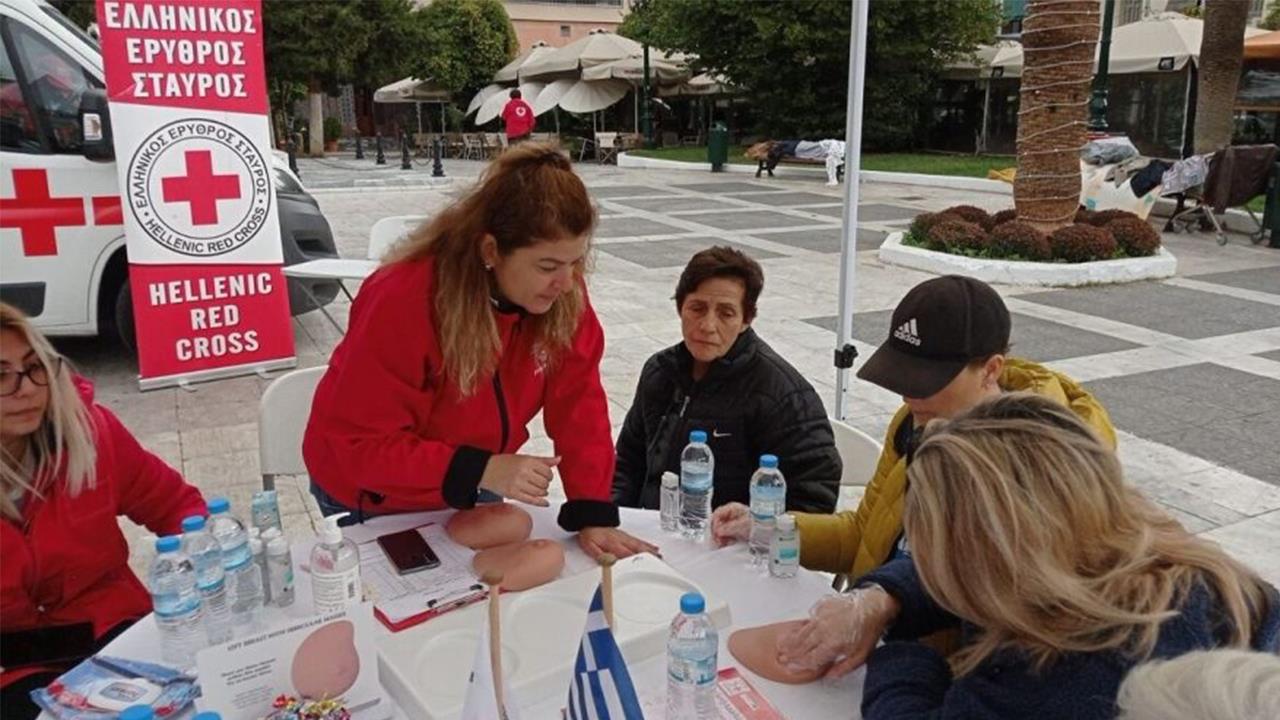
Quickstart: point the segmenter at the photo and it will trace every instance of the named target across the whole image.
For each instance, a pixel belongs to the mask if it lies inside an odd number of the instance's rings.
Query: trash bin
[[[728,162],[729,140],[727,128],[721,123],[716,123],[709,133],[708,150],[708,160],[711,165],[712,172],[724,172],[724,165]]]

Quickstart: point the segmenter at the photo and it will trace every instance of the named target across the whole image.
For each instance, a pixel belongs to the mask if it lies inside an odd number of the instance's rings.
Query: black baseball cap
[[[888,338],[859,370],[857,376],[902,396],[912,398],[925,398],[933,395],[950,383],[970,361],[1007,351],[1011,326],[1010,314],[998,293],[984,282],[965,276],[947,275],[920,283],[907,294],[894,310]]]

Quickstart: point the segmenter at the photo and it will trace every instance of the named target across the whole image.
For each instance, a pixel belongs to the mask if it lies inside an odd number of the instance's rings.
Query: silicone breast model
[[[539,539],[490,548],[477,553],[473,560],[473,568],[479,577],[491,572],[502,574],[501,588],[506,591],[520,591],[536,587],[558,578],[565,564],[564,547],[557,541]]]
[[[311,698],[340,697],[354,685],[360,674],[360,660],[354,641],[354,625],[349,621],[343,620],[325,625],[310,633],[297,648],[292,661],[291,678],[298,695]]]
[[[804,620],[789,621],[739,630],[731,634],[728,643],[729,652],[749,670],[769,680],[787,684],[803,684],[811,682],[825,674],[827,667],[809,670],[794,670],[779,663],[777,651],[778,638],[796,629],[803,624]]]
[[[526,511],[509,503],[491,503],[455,513],[446,524],[446,531],[450,538],[462,545],[478,550],[523,541],[530,536],[532,529],[532,518]]]

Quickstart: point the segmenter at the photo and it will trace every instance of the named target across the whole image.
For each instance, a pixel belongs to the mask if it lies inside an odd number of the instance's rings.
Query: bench
[[[805,158],[799,158],[792,156],[779,158],[778,164],[807,165],[820,167],[825,169],[826,166],[825,161]],[[769,178],[774,176],[773,170],[769,168],[767,159],[759,159],[755,177],[759,178],[763,172],[768,172]],[[844,162],[837,167],[837,180],[843,183],[844,169]]]

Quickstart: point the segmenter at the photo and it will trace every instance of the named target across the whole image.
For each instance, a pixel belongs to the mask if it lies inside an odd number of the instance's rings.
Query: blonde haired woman
[[[991,400],[948,422],[931,423],[910,467],[903,527],[912,554],[868,574],[847,609],[859,617],[862,646],[869,649],[891,623],[887,644],[871,653],[861,709],[866,720],[929,717],[1035,718],[1039,720],[1111,718],[1120,681],[1131,667],[1151,657],[1171,657],[1202,648],[1231,647],[1275,650],[1280,642],[1280,608],[1275,590],[1210,542],[1195,537],[1124,482],[1118,457],[1072,411],[1039,396],[1017,392]],[[964,639],[961,648],[948,658],[914,640],[934,631],[959,625]],[[782,655],[790,661],[820,642],[802,637]]]
[[[467,509],[492,495],[544,507],[554,467],[560,471],[568,500],[560,509],[559,522],[593,558],[607,552],[620,557],[656,548],[617,529],[620,514],[611,499],[614,456],[607,402],[598,372],[604,346],[603,330],[589,302],[584,277],[596,215],[587,190],[557,145],[525,142],[505,152],[489,166],[476,188],[415,234],[362,287],[352,307],[348,329],[316,391],[303,449],[318,504],[326,514],[348,509],[354,516],[446,508]],[[540,411],[557,456],[541,457],[516,453],[529,436],[526,426]]]
[[[1173,660],[1148,662],[1135,668],[1120,687],[1118,702],[1120,713],[1117,720],[1274,720],[1280,717],[1280,657],[1275,654],[1224,649],[1189,653]]]
[[[3,444],[0,472],[0,557],[0,660],[5,718],[39,713],[27,697],[28,690],[45,685],[77,658],[88,656],[151,609],[150,595],[128,566],[129,549],[116,519],[121,514],[159,534],[179,533],[182,517],[204,513],[205,505],[200,493],[155,455],[145,450],[110,411],[94,402],[92,383],[79,376],[17,309],[0,302],[0,438]]]

